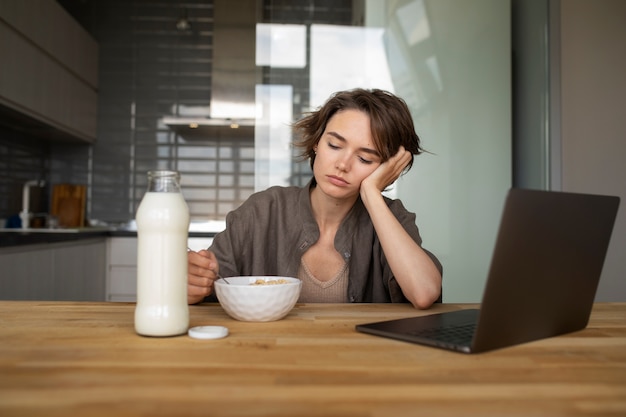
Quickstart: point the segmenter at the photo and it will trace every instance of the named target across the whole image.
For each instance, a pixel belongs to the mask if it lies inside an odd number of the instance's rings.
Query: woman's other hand
[[[401,146],[396,154],[386,161],[382,163],[366,178],[361,182],[361,195],[365,191],[370,191],[374,190],[381,192],[386,188],[396,181],[411,161],[411,153]]]

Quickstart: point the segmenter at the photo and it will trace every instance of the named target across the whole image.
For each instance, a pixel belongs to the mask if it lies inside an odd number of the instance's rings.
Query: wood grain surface
[[[133,326],[134,303],[20,302],[1,301],[0,306],[0,416],[389,416],[626,416],[626,303],[596,304],[587,330],[477,355],[456,353],[358,333],[353,328],[359,323],[433,313],[475,306],[445,304],[420,312],[407,305],[377,304],[299,304],[284,320],[267,323],[248,323],[231,320],[216,303],[190,307],[191,326],[220,324],[229,328],[230,336],[217,340],[196,340],[189,337],[149,338],[136,335]]]
[[[64,184],[58,184],[53,187],[50,214],[58,218],[58,226],[68,228],[85,226],[86,190],[86,185]]]

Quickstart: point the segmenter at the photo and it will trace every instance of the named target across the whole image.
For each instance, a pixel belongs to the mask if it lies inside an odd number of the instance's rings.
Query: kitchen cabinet
[[[55,0],[39,0],[35,8],[31,3],[18,0],[2,0],[0,4],[0,57],[2,64],[0,75],[0,105],[64,133],[70,138],[90,143],[95,141],[96,133],[98,74],[98,44]]]
[[[105,301],[106,237],[98,237],[67,242],[9,247],[0,249],[0,299],[7,300],[41,300],[64,301]]]
[[[107,240],[107,256],[106,301],[136,301],[137,247],[137,237],[112,237]]]
[[[107,243],[107,256],[106,301],[136,301],[137,271],[137,237],[133,236],[126,236],[122,237],[109,237]],[[196,251],[207,248],[211,245],[213,237],[188,237],[188,247]]]

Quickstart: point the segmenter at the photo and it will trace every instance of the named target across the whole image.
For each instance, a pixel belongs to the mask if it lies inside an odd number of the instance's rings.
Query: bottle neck
[[[177,171],[150,171],[148,174],[148,192],[175,193],[181,193],[179,181],[180,176]]]

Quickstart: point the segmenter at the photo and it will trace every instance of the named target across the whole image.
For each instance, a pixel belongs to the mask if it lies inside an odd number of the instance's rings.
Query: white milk
[[[188,207],[180,192],[147,192],[141,202],[136,215],[138,243],[137,284],[137,303],[135,311],[135,329],[138,334],[148,336],[173,336],[187,332],[189,324],[189,312],[187,302],[187,237],[190,217]]]

